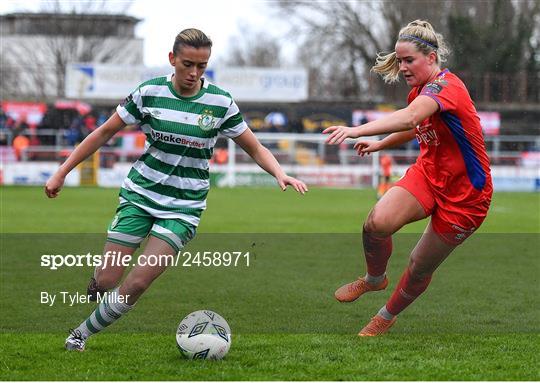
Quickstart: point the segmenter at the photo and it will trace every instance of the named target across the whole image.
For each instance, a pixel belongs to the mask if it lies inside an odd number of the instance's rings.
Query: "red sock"
[[[364,252],[366,260],[368,274],[372,276],[381,276],[386,270],[387,264],[392,252],[392,240],[391,236],[385,237],[378,237],[371,233],[363,229],[363,240]]]
[[[397,315],[409,305],[420,295],[426,290],[431,280],[431,275],[420,279],[413,279],[410,272],[409,268],[407,267],[392,295],[386,305],[387,311],[393,315]]]

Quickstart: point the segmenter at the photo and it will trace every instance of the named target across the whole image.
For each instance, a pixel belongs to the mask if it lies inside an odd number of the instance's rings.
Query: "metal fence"
[[[311,163],[340,164],[355,164],[363,161],[352,148],[352,144],[345,144],[339,147],[325,145],[326,136],[319,134],[257,133],[257,137],[273,152],[280,161],[286,164],[298,164],[302,159],[311,158]],[[485,143],[493,165],[519,165],[522,160],[522,153],[540,151],[540,136],[520,135],[485,136]],[[22,161],[64,161],[75,147],[67,144],[66,132],[59,130],[41,130],[36,133],[40,138],[47,137],[47,142],[52,142],[52,145],[31,145],[21,150],[17,160]],[[122,147],[106,146],[100,149],[102,167],[111,167],[117,162],[133,162],[143,153],[141,148],[126,149]],[[394,160],[397,164],[405,164],[414,162],[419,153],[417,145],[412,141],[401,148],[385,151],[393,156]],[[236,151],[236,158],[239,163],[250,161],[249,156],[242,151]],[[225,138],[220,138],[216,144],[216,148],[228,148]],[[9,136],[8,145],[13,141]]]

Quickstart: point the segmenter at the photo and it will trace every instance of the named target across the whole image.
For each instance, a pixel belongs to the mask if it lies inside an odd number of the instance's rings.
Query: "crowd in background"
[[[83,115],[74,109],[61,109],[49,108],[38,124],[29,124],[25,115],[21,115],[16,118],[9,115],[0,107],[0,146],[7,146],[23,140],[29,146],[75,146],[99,126],[103,124],[109,116],[114,113],[114,109],[95,109]],[[294,131],[288,126],[287,117],[281,112],[271,112],[261,118],[255,118],[251,122],[249,117],[245,116],[247,121],[253,129],[259,132],[269,132],[278,133]],[[57,132],[61,132],[59,143]],[[315,130],[319,133],[323,128]]]
[[[32,125],[27,122],[27,118],[23,115],[16,119],[8,115],[0,107],[0,145],[7,145],[9,142],[22,135],[27,137],[33,145],[55,145],[55,136],[50,131],[63,130],[64,145],[71,146],[81,142],[84,138],[99,126],[107,120],[108,114],[105,110],[97,111],[93,111],[87,114],[83,115],[74,110],[63,111],[53,110],[45,114],[40,123]],[[46,134],[39,134],[42,132]]]
[[[12,147],[16,158],[20,159],[21,154],[24,149],[30,146],[53,146],[70,147],[75,146],[99,126],[104,123],[112,112],[107,109],[96,109],[88,113],[82,114],[73,109],[60,110],[51,108],[47,111],[39,123],[35,124],[30,123],[26,115],[22,114],[16,118],[8,114],[0,107],[0,146],[5,147]],[[106,146],[115,146],[117,140],[113,138]]]
[[[105,122],[114,112],[114,108],[93,107],[87,104],[80,108],[77,101],[70,101],[44,107],[43,115],[38,119],[23,110],[8,113],[0,107],[0,154],[3,159],[10,158],[14,160],[56,160],[61,158],[55,157],[54,150],[71,148],[79,143],[94,130]],[[290,106],[261,105],[257,106],[242,106],[242,111],[247,124],[257,133],[319,133],[329,126],[340,125],[362,124],[368,121],[365,115],[354,109],[353,105],[329,105],[324,107],[316,104],[307,103]],[[104,146],[119,149],[127,156],[136,156],[144,146],[144,134],[133,134],[141,131],[139,126],[129,126],[112,139]],[[522,142],[501,142],[497,149],[515,152],[538,151],[538,143],[527,141]],[[409,152],[418,149],[418,143],[414,139],[400,148]],[[523,126],[529,127],[532,132],[536,132],[535,124],[524,122],[513,130],[519,130],[521,134],[532,134],[521,130]],[[275,142],[265,143],[272,151],[279,145]],[[220,141],[215,148],[226,149],[226,143]],[[354,111],[358,118],[351,117]],[[500,158],[494,160],[494,162],[501,162]],[[494,147],[488,145],[488,151]],[[505,130],[510,126],[505,124]]]

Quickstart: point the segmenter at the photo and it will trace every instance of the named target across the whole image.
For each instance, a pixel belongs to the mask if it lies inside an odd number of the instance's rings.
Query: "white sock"
[[[91,335],[96,334],[117,320],[124,314],[131,310],[134,306],[123,302],[118,299],[118,288],[117,288],[107,294],[107,298],[102,301],[87,319],[80,324],[77,328],[83,335],[83,337],[87,338]]]
[[[366,272],[365,278],[366,282],[372,285],[376,285],[382,283],[386,275],[386,273],[381,274],[383,275],[377,276],[373,276],[367,273]]]
[[[386,305],[379,310],[378,315],[379,315],[385,319],[387,320],[391,320],[395,317],[393,314],[389,313],[387,309],[386,310]]]

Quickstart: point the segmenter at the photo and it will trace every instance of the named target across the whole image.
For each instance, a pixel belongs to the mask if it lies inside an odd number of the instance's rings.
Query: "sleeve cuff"
[[[119,116],[123,121],[124,123],[128,125],[132,125],[138,123],[139,121],[128,112],[125,108],[120,105],[118,105],[116,109],[117,112]]]
[[[242,122],[234,127],[221,131],[222,134],[227,137],[232,139],[237,137],[247,130],[248,126],[246,122],[242,120]]]
[[[436,101],[439,106],[440,112],[444,112],[445,110],[444,106],[443,105],[440,101],[434,94],[427,92],[423,92],[419,95],[423,95],[431,98],[435,101]]]

